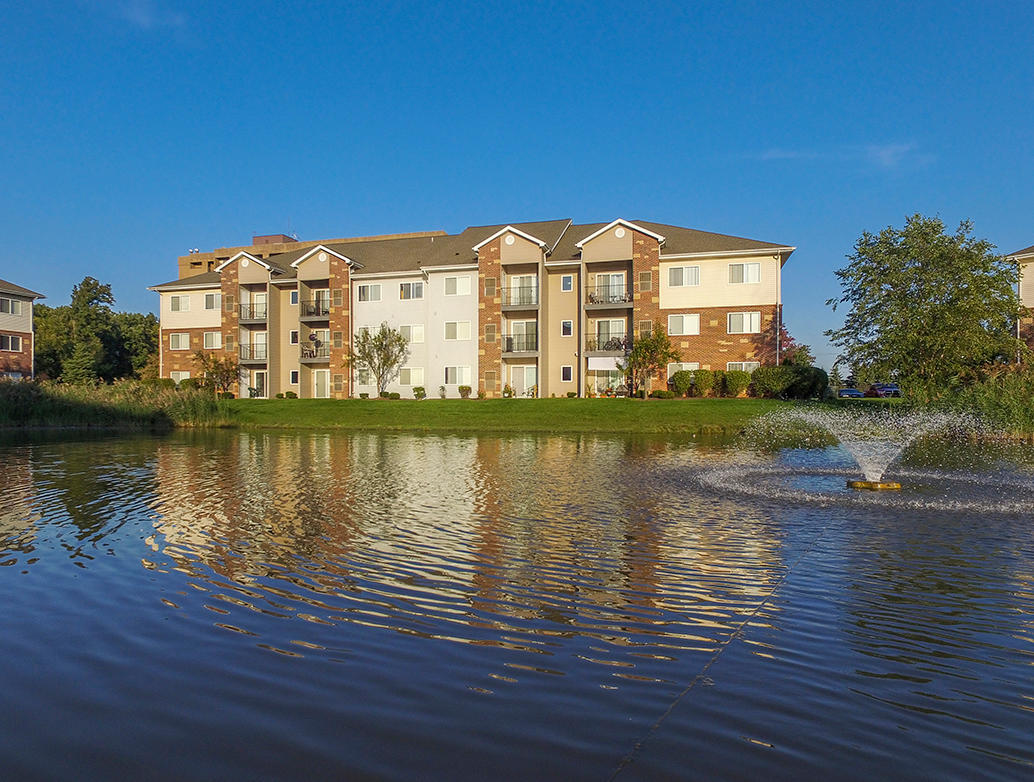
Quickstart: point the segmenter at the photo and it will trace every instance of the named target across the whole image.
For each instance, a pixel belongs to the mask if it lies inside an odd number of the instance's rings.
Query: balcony
[[[239,305],[240,321],[263,322],[267,320],[268,312],[268,308],[267,303],[243,304]]]
[[[299,302],[300,309],[299,310],[300,319],[305,320],[325,320],[329,318],[330,310],[330,305],[329,301],[323,300],[316,300],[314,301],[303,301]]]
[[[329,362],[330,354],[330,346],[326,344],[317,345],[313,344],[306,345],[304,343],[300,348],[300,360],[303,362]]]
[[[537,308],[539,304],[539,292],[537,286],[523,286],[519,287],[505,287],[501,289],[501,304],[504,309],[520,309]]]
[[[241,344],[239,347],[239,355],[241,363],[256,362],[266,362],[268,355],[268,346],[265,344],[252,344],[254,345]]]
[[[624,284],[617,285],[599,285],[588,289],[586,304],[587,308],[632,307],[633,297],[630,288]]]
[[[530,353],[538,351],[538,343],[537,334],[527,334],[525,335],[511,335],[502,337],[502,353]]]
[[[593,353],[619,355],[624,355],[631,351],[633,343],[632,335],[620,334],[600,334],[586,338],[586,352]]]

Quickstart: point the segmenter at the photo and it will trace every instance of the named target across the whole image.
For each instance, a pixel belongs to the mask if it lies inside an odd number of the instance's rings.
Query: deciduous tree
[[[667,368],[667,364],[680,361],[681,355],[672,345],[668,336],[662,328],[656,326],[651,334],[636,339],[630,352],[624,360],[618,362],[618,369],[625,375],[629,396],[634,395],[642,386],[649,393],[650,378]]]
[[[1019,274],[1016,265],[993,253],[993,245],[985,240],[972,238],[972,224],[964,220],[953,234],[947,234],[941,220],[916,214],[908,217],[903,228],[887,227],[878,234],[862,233],[846,266],[835,272],[843,288],[841,296],[827,301],[836,310],[839,305],[850,305],[843,327],[825,332],[842,352],[841,358],[865,381],[896,379],[922,398],[936,397],[968,368],[1010,359],[1020,347],[1012,328],[1021,307],[1014,288]]]
[[[399,375],[399,371],[409,356],[409,343],[399,330],[391,328],[383,321],[378,330],[360,329],[354,336],[347,361],[356,370],[368,370],[374,378],[379,392],[386,392],[387,385]]]

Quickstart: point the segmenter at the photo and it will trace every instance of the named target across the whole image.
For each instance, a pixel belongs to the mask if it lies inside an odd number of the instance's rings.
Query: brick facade
[[[0,373],[19,373],[22,377],[31,378],[33,374],[33,334],[29,332],[8,331],[4,330],[0,334],[7,336],[16,336],[21,338],[21,351],[0,351]]]
[[[777,305],[745,305],[747,306],[662,311],[663,321],[659,324],[666,329],[668,314],[700,314],[700,335],[670,336],[671,343],[682,355],[682,362],[699,362],[701,369],[725,370],[728,362],[757,361],[763,364],[775,364],[775,341],[778,330]],[[728,334],[728,314],[732,312],[749,312],[761,312],[761,334]]]
[[[239,338],[240,334],[239,319],[239,272],[237,263],[232,263],[222,270],[220,277],[222,304],[221,326],[223,334],[223,353],[239,357]],[[230,391],[236,395],[240,395],[240,382],[233,384]]]
[[[204,348],[204,333],[218,330],[212,327],[207,328],[180,328],[162,329],[161,334],[161,355],[162,377],[169,377],[172,371],[184,371],[189,372],[191,377],[197,376],[198,371],[193,361],[194,352]],[[176,333],[184,333],[189,334],[189,349],[174,350],[170,349],[170,335]]]
[[[502,298],[501,287],[503,283],[500,257],[502,237],[498,237],[491,242],[479,248],[478,255],[479,263],[478,276],[479,292],[478,345],[479,345],[477,385],[475,391],[484,390],[487,398],[501,397],[505,378],[502,356]],[[486,326],[494,327],[494,341],[489,341],[486,337]],[[490,383],[486,381],[486,372],[495,372],[495,383]],[[494,295],[486,295],[486,284],[490,284],[488,290],[494,287]]]
[[[331,253],[328,261],[329,267],[329,281],[331,292],[331,305],[329,317],[329,328],[331,335],[329,358],[329,365],[331,381],[331,397],[337,399],[347,398],[351,392],[351,372],[347,366],[351,336],[350,303],[351,299],[349,264]]]
[[[659,325],[666,330],[666,317],[669,313],[660,309],[659,302],[660,270],[660,248],[658,240],[638,231],[632,231],[632,278],[633,294],[632,331],[633,339],[637,338],[644,330],[645,322],[649,321],[654,329]],[[658,374],[653,383],[654,387],[666,381],[666,371]]]

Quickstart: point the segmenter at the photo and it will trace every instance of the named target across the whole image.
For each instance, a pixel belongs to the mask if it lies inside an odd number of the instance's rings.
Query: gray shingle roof
[[[213,287],[219,287],[221,278],[220,272],[211,271],[202,274],[175,280],[150,287],[151,290],[160,290],[182,288],[190,288],[205,285],[210,285]]]
[[[1023,256],[1030,255],[1034,255],[1034,245],[1008,254],[1009,257]]]
[[[45,298],[44,295],[6,281],[0,279],[0,292],[15,295],[33,298]]]

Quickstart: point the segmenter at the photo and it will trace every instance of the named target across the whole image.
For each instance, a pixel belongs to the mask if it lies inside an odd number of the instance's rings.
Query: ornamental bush
[[[783,398],[798,376],[795,370],[800,368],[785,365],[780,366],[762,366],[755,369],[751,376],[750,391],[752,396],[767,398]]]
[[[414,386],[412,390],[415,399],[422,400],[426,398],[426,391],[425,387],[421,386]]]
[[[693,387],[694,375],[693,371],[689,370],[681,370],[674,373],[669,381],[675,394],[679,396],[687,396]]]
[[[649,396],[652,398],[661,399],[672,399],[676,396],[675,392],[668,390],[657,389],[650,392]]]
[[[708,395],[715,387],[715,372],[705,369],[693,370],[693,381],[692,386],[694,395],[703,397]]]
[[[724,373],[724,381],[723,385],[726,396],[735,398],[745,391],[750,383],[751,376],[750,373],[740,370],[729,370]]]
[[[457,387],[461,398],[465,399],[469,399],[472,389],[472,387],[468,385],[461,385]]]

